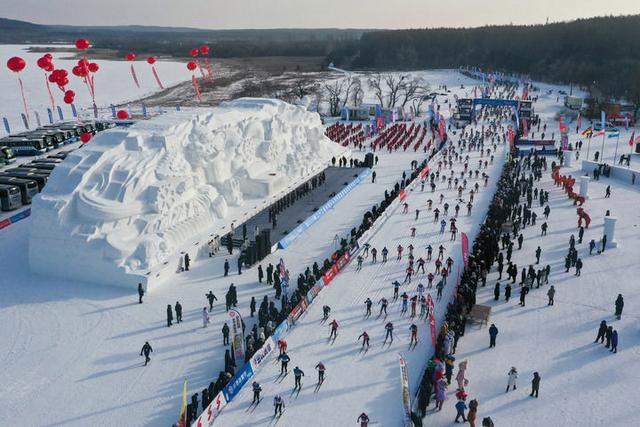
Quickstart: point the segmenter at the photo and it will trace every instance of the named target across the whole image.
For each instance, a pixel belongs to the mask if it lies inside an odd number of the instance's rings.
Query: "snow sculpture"
[[[225,103],[215,108],[175,112],[137,123],[127,129],[115,129],[97,135],[87,146],[75,151],[56,168],[42,194],[35,198],[32,208],[32,224],[29,240],[29,259],[32,270],[38,273],[82,281],[135,288],[139,282],[147,285],[160,283],[176,270],[178,253],[200,236],[231,220],[230,211],[239,211],[251,199],[261,200],[318,171],[334,156],[341,155],[345,149],[326,138],[319,116],[300,107],[274,100],[245,98]]]

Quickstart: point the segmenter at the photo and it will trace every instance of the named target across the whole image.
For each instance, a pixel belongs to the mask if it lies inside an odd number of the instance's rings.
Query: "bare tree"
[[[350,73],[344,80],[344,85],[343,83],[344,91],[344,96],[341,96],[342,100],[342,107],[345,107],[350,98],[352,93],[359,84],[359,79],[355,78]]]
[[[415,78],[408,80],[400,87],[399,94],[400,100],[399,98],[400,105],[403,109],[408,104],[418,98],[422,98],[428,93],[429,87],[420,76]]]
[[[377,73],[370,76],[368,80],[368,84],[369,88],[373,90],[375,96],[378,100],[381,107],[384,107],[384,95],[382,85],[382,74]]]
[[[399,98],[401,90],[402,90],[409,78],[409,76],[405,74],[399,75],[389,73],[384,76],[384,81],[387,87],[388,91],[388,108],[394,108]]]
[[[329,115],[334,117],[340,115],[340,107],[345,81],[340,79],[324,84],[324,92],[326,96],[326,99],[329,105]]]
[[[351,96],[352,97],[351,102],[355,108],[361,105],[363,101],[364,95],[364,91],[362,87],[362,84],[359,78],[356,78],[356,83],[354,87],[353,88]]]

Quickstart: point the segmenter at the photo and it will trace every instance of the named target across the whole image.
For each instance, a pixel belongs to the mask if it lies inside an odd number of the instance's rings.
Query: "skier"
[[[409,347],[411,347],[413,344],[413,347],[417,346],[418,339],[417,338],[417,334],[418,330],[417,325],[413,324],[410,327],[410,331],[411,335],[410,339],[410,343]]]
[[[209,314],[206,307],[204,307],[202,312],[203,324],[203,328],[206,328],[210,322],[210,319]]]
[[[551,285],[551,286],[547,293],[548,299],[548,305],[553,307],[554,303],[555,289],[553,285]]]
[[[218,299],[217,298],[210,289],[209,293],[208,293],[205,295],[209,303],[209,311],[212,311],[213,306],[213,302]]]
[[[365,299],[366,311],[365,317],[367,317],[371,316],[371,312],[372,302],[370,298]]]
[[[167,316],[167,327],[173,326],[172,325],[173,317],[173,313],[171,305],[167,305],[167,310],[166,308]]]
[[[275,410],[274,413],[274,417],[279,416],[281,416],[283,411],[284,405],[284,401],[282,397],[278,394],[277,393],[275,397],[274,395],[274,406]]]
[[[326,369],[323,363],[321,362],[319,362],[315,367],[318,371],[318,384],[321,384],[324,380],[324,374]]]
[[[538,372],[534,372],[532,382],[532,390],[530,396],[534,398],[534,393],[536,398],[538,397],[539,388],[541,377],[540,377]]]
[[[141,357],[144,353],[145,361],[145,367],[150,361],[150,353],[154,351],[153,350],[151,346],[147,340],[143,346],[141,350],[140,355]]]
[[[383,310],[386,318],[387,315],[387,309],[388,303],[387,299],[383,297],[379,302],[380,306],[380,311],[378,317],[381,317]]]
[[[330,341],[333,337],[334,342],[337,337],[338,324],[336,320],[334,318],[333,320],[330,324],[331,329],[329,339]]]
[[[490,341],[490,348],[495,347],[496,343],[496,338],[498,334],[498,328],[494,325],[496,324],[492,324],[489,329]]]
[[[294,390],[297,389],[301,389],[301,379],[303,375],[304,377],[304,372],[297,366],[296,366],[293,371],[294,375]]]
[[[363,259],[363,258],[360,254],[357,258],[357,264],[356,271],[360,271],[362,267]]]
[[[376,248],[372,248],[371,252],[372,256],[372,262],[374,265],[377,261],[377,250]]]
[[[260,393],[262,389],[258,382],[254,381],[252,384],[253,395],[253,399],[252,404],[259,404],[260,400]]]
[[[138,283],[138,290],[139,300],[139,304],[142,304],[143,302],[144,290],[142,284],[143,283]]]
[[[176,319],[176,323],[181,323],[182,319],[182,307],[178,300],[175,305]]]
[[[362,337],[362,341],[363,339],[361,350],[364,349],[365,345],[369,348],[369,341],[370,339],[368,334],[365,330],[358,338],[358,342]]]
[[[512,367],[508,373],[508,384],[505,393],[509,391],[510,388],[513,388],[513,390],[516,390],[516,381],[518,377],[518,373],[515,367]]]
[[[624,305],[624,301],[622,296],[623,295],[619,294],[618,295],[615,302],[615,315],[618,320],[620,320]]]
[[[323,321],[329,320],[328,319],[328,317],[330,313],[331,309],[329,306],[325,305],[323,307]]]
[[[387,262],[388,250],[386,247],[383,247],[382,251],[382,255],[383,257],[382,262],[385,263]]]
[[[407,312],[408,304],[408,296],[405,291],[401,296],[402,300],[402,303],[401,314],[405,314]]]
[[[392,323],[393,322],[388,322],[385,326],[386,333],[383,345],[386,343],[388,338],[390,338],[390,345],[393,341],[393,331],[394,327]]]
[[[400,283],[398,281],[394,281],[392,284],[394,285],[394,290],[393,301],[395,301],[398,299],[398,295]]]
[[[223,345],[225,346],[229,345],[229,327],[227,323],[225,323],[222,328],[223,340]]]
[[[369,418],[365,412],[361,413],[357,419],[357,423],[358,421],[360,423],[360,427],[368,427],[369,422]]]
[[[436,287],[437,291],[437,296],[436,301],[440,301],[440,300],[442,297],[442,293],[444,286],[444,282],[442,279],[437,283]]]
[[[290,358],[286,352],[286,351],[284,352],[278,356],[277,361],[278,359],[281,363],[281,370],[280,375],[287,374],[288,374],[288,370],[287,366],[290,360]]]

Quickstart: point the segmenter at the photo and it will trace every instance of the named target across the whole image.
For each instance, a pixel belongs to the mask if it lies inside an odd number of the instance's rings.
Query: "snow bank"
[[[225,220],[231,210],[242,207],[248,200],[267,198],[290,183],[308,175],[342,149],[323,135],[323,128],[318,115],[281,101],[243,98],[223,104],[216,108],[177,112],[137,123],[128,129],[103,132],[82,149],[75,152],[56,168],[42,194],[34,200],[29,243],[29,258],[32,271],[65,278],[119,286],[136,286],[139,281],[147,284],[150,271],[164,264],[195,237],[207,232]]]

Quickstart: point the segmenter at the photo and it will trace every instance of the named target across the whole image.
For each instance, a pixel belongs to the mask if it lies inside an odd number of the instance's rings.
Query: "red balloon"
[[[52,83],[55,83],[57,79],[57,76],[53,73],[51,73],[48,77],[48,81]]]
[[[17,73],[22,71],[26,66],[26,62],[22,58],[18,57],[12,57],[7,61],[7,65],[8,69],[12,71]]]
[[[75,96],[75,92],[72,90],[67,90],[65,93],[65,97],[69,97],[74,98]]]
[[[91,140],[92,136],[92,134],[90,133],[84,133],[80,135],[80,140],[84,143],[86,144],[87,143]]]
[[[203,55],[208,55],[210,50],[209,51],[209,47],[206,45],[204,45],[200,47],[200,53]]]
[[[88,73],[88,71],[86,67],[80,66],[75,66],[74,68],[73,66],[72,73],[75,75],[79,77],[86,77]]]
[[[126,60],[130,61],[134,61],[136,57],[137,56],[133,53],[129,53],[125,56]]]
[[[37,60],[37,64],[39,68],[44,69],[45,69],[51,64],[51,60],[45,56],[43,56]]]
[[[99,65],[96,63],[90,63],[88,66],[89,71],[93,73],[97,72],[99,69]]]
[[[193,61],[189,61],[187,64],[187,66],[188,70],[192,71],[196,69],[197,68],[197,64]]]
[[[43,69],[48,72],[52,72],[54,69],[54,65],[51,63],[50,63]]]
[[[54,59],[53,58],[52,54],[48,53],[43,56],[47,58],[50,60]]]
[[[65,76],[60,76],[56,81],[57,84],[62,88],[63,88],[69,83],[69,79]]]
[[[78,66],[85,66],[85,67],[89,65],[89,61],[85,58],[83,58],[77,61]]]
[[[129,118],[129,113],[125,110],[118,110],[116,114],[117,118],[121,120],[125,120],[125,119]]]
[[[55,71],[59,74],[57,75],[59,75],[63,77],[67,77],[68,76],[68,72],[64,69],[59,69]]]
[[[151,57],[147,58],[147,63],[150,64],[154,64],[156,62],[156,58],[154,57]]]
[[[66,96],[64,98],[64,102],[67,104],[72,104],[74,101],[74,97],[70,97]]]
[[[193,48],[195,49],[191,49],[189,53],[191,57],[197,57],[199,53],[199,49],[197,48]]]
[[[76,40],[75,45],[77,49],[81,50],[85,50],[89,48],[90,44],[88,40],[83,38]]]

